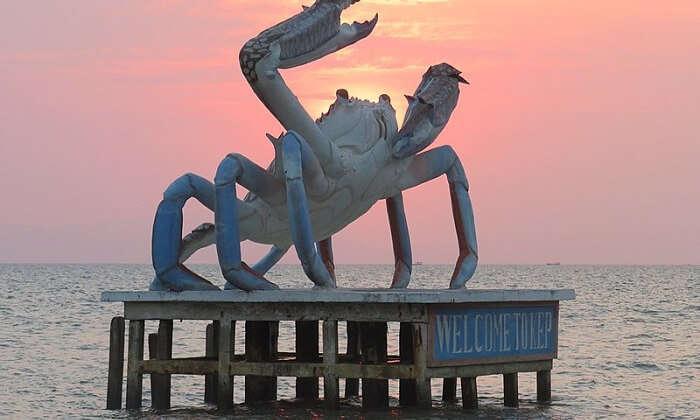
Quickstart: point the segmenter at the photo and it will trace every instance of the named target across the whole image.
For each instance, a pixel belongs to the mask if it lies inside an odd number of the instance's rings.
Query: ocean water
[[[224,415],[230,418],[452,418],[470,416],[481,418],[591,418],[614,417],[649,418],[700,418],[700,266],[537,266],[483,265],[468,284],[469,288],[575,288],[577,300],[562,302],[560,312],[559,357],[552,372],[552,404],[537,405],[535,374],[519,374],[520,409],[503,408],[501,376],[478,377],[479,410],[463,411],[459,405],[444,405],[440,400],[442,380],[432,379],[434,408],[428,411],[393,407],[389,411],[363,412],[357,400],[344,402],[340,412],[327,412],[320,406],[301,406],[290,400],[294,397],[294,378],[279,378],[278,395],[283,401],[258,407],[237,406],[233,412]],[[144,410],[134,412],[105,410],[109,320],[123,312],[121,304],[99,302],[100,292],[107,290],[144,290],[153,275],[148,265],[0,265],[0,418],[155,418],[167,413],[168,418],[217,418],[216,408],[203,403],[203,377],[175,375],[172,381],[172,409],[164,414],[150,409],[149,376],[144,376]],[[340,287],[380,287],[389,285],[393,266],[340,266],[336,269]],[[174,333],[174,357],[203,356],[205,322],[175,322]],[[443,288],[448,284],[452,266],[415,266],[412,287]],[[281,265],[270,271],[268,278],[286,288],[311,286],[298,265]],[[293,322],[280,324],[280,351],[293,351]],[[217,266],[196,264],[192,269],[222,284]],[[243,378],[235,377],[235,403],[243,402]],[[398,326],[390,324],[390,352],[398,346]],[[397,405],[398,381],[389,381],[393,406]],[[236,352],[242,352],[243,323],[238,323]],[[147,322],[147,333],[156,331],[156,322]]]

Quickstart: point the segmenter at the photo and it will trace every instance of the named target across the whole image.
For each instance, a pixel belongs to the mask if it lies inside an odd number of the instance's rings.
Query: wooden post
[[[337,362],[338,344],[338,324],[337,320],[323,320],[323,362],[325,370],[324,373],[324,402],[327,409],[336,409],[339,403],[338,378],[335,370],[335,366]]]
[[[504,394],[504,405],[510,407],[518,407],[518,373],[517,372],[513,373],[503,374]]]
[[[214,321],[206,326],[206,334],[205,355],[207,359],[217,360],[218,351],[218,345],[219,321]],[[216,404],[217,398],[217,375],[213,374],[205,375],[205,388],[204,399],[205,403]]]
[[[427,359],[428,349],[428,339],[427,324],[419,323],[415,323],[413,326],[414,362],[416,378],[416,396],[418,406],[424,408],[430,408],[432,404],[431,389],[430,378],[426,376]]]
[[[462,377],[461,380],[463,407],[465,409],[476,409],[478,406],[477,388],[476,377]]]
[[[456,392],[457,378],[443,378],[443,383],[442,400],[445,402],[457,402]]]
[[[360,361],[361,351],[360,343],[359,322],[347,321],[347,349],[346,354],[348,357],[348,361],[352,363],[356,363]],[[354,397],[359,396],[359,378],[346,378],[345,383],[345,398]]]
[[[121,409],[122,401],[123,372],[124,362],[124,350],[125,322],[123,317],[115,317],[111,320],[110,329],[109,362],[108,369],[107,410],[116,410]]]
[[[172,359],[172,344],[173,320],[160,320],[159,324],[158,333],[149,335],[149,353],[151,353],[151,335],[154,335],[153,352],[149,357],[153,359],[164,360],[168,360]],[[152,396],[152,404],[154,409],[169,409],[171,396],[171,376],[168,374],[151,374]]]
[[[235,338],[235,321],[225,315],[220,321],[219,327],[218,344],[218,378],[216,390],[217,390],[217,405],[218,409],[223,410],[232,408],[233,404],[233,378],[230,374],[230,364],[233,354],[233,345]]]
[[[144,349],[144,320],[129,320],[129,327],[128,361],[127,366],[127,394],[126,409],[139,409],[142,405],[142,376],[140,362],[143,361]]]
[[[156,409],[158,403],[162,403],[163,396],[162,395],[162,384],[159,384],[158,379],[159,375],[151,373],[150,375],[151,379],[151,396],[152,408]],[[148,356],[150,360],[157,360],[158,333],[150,333],[148,336]]]
[[[399,346],[399,352],[400,362],[406,364],[414,364],[413,337],[413,326],[411,323],[403,322],[400,323]],[[400,379],[399,390],[399,401],[401,406],[416,406],[416,384],[415,379]]]
[[[295,336],[296,347],[296,358],[298,362],[317,362],[319,353],[319,342],[318,321],[295,321],[296,337]],[[319,379],[316,377],[296,377],[296,398],[310,400],[317,400],[319,395]]]
[[[551,370],[543,370],[537,372],[537,402],[551,402]]]
[[[363,363],[376,364],[386,363],[387,359],[387,323],[383,322],[362,322],[360,325],[360,339],[362,351],[362,359]],[[362,405],[365,409],[388,408],[388,380],[384,379],[371,379],[363,378],[362,383]]]
[[[278,328],[278,322],[268,321],[246,321],[245,344],[245,355],[246,361],[258,362],[275,360],[276,356]],[[277,384],[277,377],[271,377],[252,375],[245,375],[245,404],[251,404],[264,401],[276,400]]]

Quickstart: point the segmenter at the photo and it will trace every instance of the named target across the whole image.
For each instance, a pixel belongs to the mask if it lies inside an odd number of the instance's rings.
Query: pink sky
[[[283,71],[289,85],[313,115],[327,108],[337,88],[344,87],[354,96],[375,98],[383,92],[391,96],[401,122],[405,108],[402,94],[412,92],[428,65],[446,61],[460,69],[472,84],[464,89],[450,123],[434,145],[451,144],[468,171],[482,263],[700,263],[700,4],[695,0],[652,1],[476,0],[364,0],[345,13],[345,20],[364,20],[379,11],[379,22],[372,36],[345,50],[301,68]],[[256,99],[237,66],[238,50],[247,39],[301,9],[300,1],[156,1],[103,2],[79,1],[0,2],[0,173],[0,262],[150,262],[150,231],[155,208],[167,184],[188,170],[212,178],[219,162],[227,152],[241,152],[265,167],[274,154],[264,132],[279,133],[282,128]],[[429,263],[453,263],[458,253],[445,178],[404,193],[415,259]],[[384,203],[378,203],[370,212],[334,238],[337,263],[393,263]],[[185,207],[185,229],[214,218],[194,201]],[[246,243],[243,256],[252,263],[265,249]],[[198,254],[192,261],[215,262],[211,248]],[[297,262],[293,251],[283,261]]]

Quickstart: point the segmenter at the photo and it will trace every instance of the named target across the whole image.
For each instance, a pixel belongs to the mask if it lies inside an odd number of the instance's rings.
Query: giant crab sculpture
[[[387,95],[380,95],[377,103],[349,97],[347,91],[339,89],[328,113],[313,121],[283,80],[277,69],[300,66],[343,48],[369,35],[377,22],[377,16],[363,23],[339,24],[342,11],[358,0],[318,0],[310,7],[304,7],[302,12],[262,32],[243,46],[239,57],[242,71],[257,96],[288,132],[276,138],[267,134],[275,149],[275,158],[266,170],[239,154],[228,154],[220,164],[213,183],[195,174],[182,175],[167,188],[157,210],[153,227],[152,256],[156,276],[150,290],[219,290],[215,285],[186,268],[182,263],[198,249],[216,242],[218,258],[227,288],[253,290],[278,288],[263,276],[293,244],[306,274],[317,287],[336,287],[330,237],[366,212],[379,200],[386,200],[395,258],[395,269],[391,288],[405,288],[409,283],[412,265],[409,235],[401,192],[442,175],[447,176],[459,248],[459,255],[449,288],[462,288],[475,271],[477,263],[477,243],[467,180],[459,158],[451,147],[445,146],[419,153],[434,141],[446,124],[457,103],[459,92],[458,83],[468,83],[455,68],[445,63],[432,66],[426,71],[414,94],[407,97],[409,104],[402,127],[398,129],[394,110]],[[215,213],[215,224],[204,223],[182,239],[183,205],[192,196]],[[268,254],[251,268],[241,260],[240,242],[247,239],[272,246]],[[236,198],[236,183],[251,191],[243,200]]]

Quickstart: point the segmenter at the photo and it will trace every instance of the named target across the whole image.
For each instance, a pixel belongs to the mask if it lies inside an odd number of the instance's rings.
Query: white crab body
[[[309,195],[309,209],[314,239],[318,241],[329,237],[342,229],[368,211],[377,201],[390,195],[393,182],[387,174],[399,172],[399,167],[407,166],[411,159],[401,161],[391,160],[391,139],[398,131],[395,112],[387,95],[382,95],[378,102],[348,98],[339,94],[327,113],[316,121],[319,128],[337,148],[333,159],[335,167],[341,169],[327,176],[329,188],[324,195]],[[241,240],[248,239],[258,243],[273,244],[284,249],[292,244],[292,240],[284,197],[278,197],[280,204],[272,205],[265,201],[255,194],[249,194],[244,201],[254,207],[255,211],[241,216]],[[281,179],[283,175],[279,152],[268,170],[276,177]],[[277,193],[284,196],[284,190]]]

